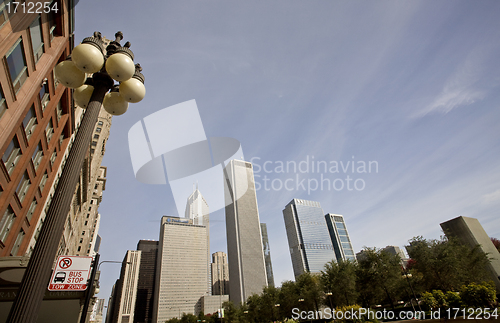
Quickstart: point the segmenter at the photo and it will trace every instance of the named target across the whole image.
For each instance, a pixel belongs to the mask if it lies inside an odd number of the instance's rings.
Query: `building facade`
[[[337,262],[345,260],[356,261],[355,255],[343,216],[342,215],[332,214],[329,213],[325,215],[325,218],[330,236],[334,249]]]
[[[268,286],[270,286],[274,287],[274,277],[272,267],[271,259],[269,242],[267,230],[267,226],[264,222],[260,224],[261,228],[262,241],[264,256],[265,263],[267,282]]]
[[[288,203],[283,211],[284,219],[295,279],[304,272],[319,273],[323,270],[326,263],[336,259],[333,246],[330,237],[322,208],[319,202],[298,199],[294,199]]]
[[[146,240],[140,240],[136,248],[141,251],[141,258],[140,265],[137,288],[137,295],[135,308],[134,323],[151,323],[154,309],[154,303],[153,299],[155,292],[155,281],[157,264],[158,246],[158,241]]]
[[[490,261],[486,269],[490,275],[490,278],[495,284],[497,291],[500,291],[500,254],[494,245],[486,232],[477,219],[460,216],[458,217],[442,223],[440,225],[447,237],[453,236],[459,239],[463,243],[471,248],[473,248],[479,245],[480,250],[486,254]]]
[[[130,323],[134,321],[134,317],[136,300],[138,279],[141,259],[141,251],[128,250],[122,263],[120,277],[113,288],[112,299],[113,304],[107,314],[110,318],[109,322],[114,323]]]
[[[57,4],[59,10],[46,13],[27,15],[22,12],[10,13],[4,2],[0,6],[0,53],[3,62],[0,66],[0,154],[3,158],[0,167],[0,256],[12,256],[29,254],[32,243],[43,224],[44,217],[42,213],[50,202],[53,187],[57,184],[75,128],[74,110],[72,106],[71,90],[58,83],[54,76],[54,66],[69,55],[72,47],[73,19],[71,12],[72,1],[54,0],[51,5]]]
[[[202,225],[195,225],[192,220],[183,218],[163,216],[161,222],[160,238],[158,248],[157,269],[154,302],[153,322],[162,323],[174,317],[180,318],[184,312],[196,315],[201,311],[201,298],[207,294],[207,262],[207,228]]]
[[[97,299],[94,303],[92,309],[91,316],[90,314],[89,322],[102,323],[103,321],[103,312],[105,303],[105,299]]]
[[[227,257],[226,253],[220,251],[212,254],[211,272],[212,290],[212,295],[229,295],[229,273]]]
[[[229,274],[229,291],[230,299],[234,304],[238,305],[253,294],[260,294],[263,287],[267,286],[267,281],[258,208],[252,163],[238,160],[231,160],[224,169],[225,193],[225,203],[227,243]]]

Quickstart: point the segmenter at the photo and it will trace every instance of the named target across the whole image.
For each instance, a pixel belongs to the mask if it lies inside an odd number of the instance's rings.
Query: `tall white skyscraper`
[[[185,213],[185,218],[192,220],[193,224],[198,225],[202,225],[206,227],[207,237],[207,259],[210,260],[210,236],[209,213],[209,207],[205,199],[197,187],[192,194],[188,198]],[[212,287],[210,272],[211,267],[209,261],[207,261],[207,292],[209,296],[212,291]]]
[[[169,319],[182,316],[182,313],[190,313],[196,315],[201,311],[201,297],[207,294],[207,264],[209,260],[207,256],[207,226],[193,224],[192,219],[164,216],[161,221],[160,238],[158,248],[158,258],[155,295],[154,299],[153,322],[162,323]]]
[[[294,274],[296,278],[305,272],[319,273],[323,270],[326,263],[336,259],[322,208],[319,202],[298,199],[294,199],[288,203],[283,211],[283,213],[290,251]]]
[[[230,300],[237,305],[244,301],[253,294],[261,294],[263,286],[267,286],[267,281],[262,240],[252,164],[248,162],[232,159],[224,169],[226,216],[227,246],[229,271],[229,292]]]

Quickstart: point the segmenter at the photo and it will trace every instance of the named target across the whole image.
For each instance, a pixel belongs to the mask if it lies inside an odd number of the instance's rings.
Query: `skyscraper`
[[[154,303],[153,322],[162,323],[174,317],[179,317],[184,313],[198,314],[201,309],[201,297],[207,294],[207,246],[207,228],[202,225],[195,225],[192,220],[178,217],[164,216],[161,221],[160,239],[158,247],[158,254]]]
[[[227,257],[226,253],[220,251],[212,254],[211,274],[212,288],[212,295],[229,295],[229,273],[228,266]]]
[[[134,318],[139,270],[141,258],[141,251],[128,250],[122,264],[120,277],[115,284],[112,297],[113,297],[113,303],[111,312],[107,313],[107,317],[111,317],[109,322],[114,323],[128,323],[133,322]]]
[[[259,216],[252,163],[238,160],[231,160],[224,169],[225,192],[227,245],[229,272],[229,290],[230,300],[237,305],[244,301],[254,293],[259,294],[264,286],[267,286],[267,281]]]
[[[267,226],[265,223],[261,223],[261,229],[263,249],[265,262],[267,280],[268,286],[270,286],[274,287],[274,279],[271,260],[269,242],[267,230]]]
[[[326,263],[336,259],[323,211],[319,202],[298,199],[294,199],[288,203],[283,211],[283,213],[290,251],[294,273],[296,278],[305,272],[320,273]]]
[[[205,199],[197,187],[192,194],[188,197],[187,202],[185,213],[185,217],[192,220],[192,223],[196,225],[202,225],[206,227],[207,239],[207,259],[210,260],[210,235],[209,212],[209,207]],[[210,295],[212,291],[212,286],[210,272],[210,263],[211,262],[207,261],[207,291]]]
[[[325,215],[325,218],[330,236],[334,249],[337,262],[338,261],[347,260],[356,261],[356,259],[351,242],[344,219],[343,215],[331,214],[329,213]]]
[[[490,275],[490,279],[495,283],[497,291],[500,291],[500,254],[477,219],[460,216],[458,217],[442,223],[440,225],[446,236],[453,236],[459,239],[463,243],[467,245],[471,248],[473,248],[479,245],[480,246],[480,250],[486,254],[490,261],[486,269]]]
[[[151,323],[153,314],[154,304],[153,300],[155,288],[155,282],[157,262],[158,246],[158,241],[146,240],[140,240],[136,249],[141,251],[141,257],[137,287],[137,294],[134,318],[134,323]]]

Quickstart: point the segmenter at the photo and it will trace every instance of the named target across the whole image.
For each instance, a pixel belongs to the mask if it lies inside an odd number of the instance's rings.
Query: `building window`
[[[57,110],[57,118],[58,122],[59,122],[63,113],[62,108],[62,106],[60,100],[57,105],[56,112]]]
[[[44,221],[45,220],[41,219],[39,224],[37,228],[34,236],[34,240],[37,241],[43,225]]]
[[[57,157],[57,152],[54,150],[53,154],[51,156],[51,160],[50,158],[51,164],[52,168],[53,167],[56,159]]]
[[[53,121],[52,123],[52,118],[51,118],[46,128],[46,132],[47,144],[49,144],[51,139],[54,132]]]
[[[35,110],[34,106],[32,106],[23,120],[23,123],[26,135],[28,139],[28,141],[30,137],[33,133],[35,129],[38,122],[37,121]]]
[[[97,127],[96,130],[96,132],[100,133],[102,129],[103,128]]]
[[[0,26],[2,26],[5,22],[9,20],[10,16],[14,13],[12,9],[12,5],[10,4],[12,1],[13,0],[8,0],[6,1],[2,1],[2,3],[0,3]]]
[[[39,186],[40,192],[43,192],[43,190],[48,179],[48,174],[46,170],[42,178],[41,179]]]
[[[33,164],[36,172],[40,164],[43,157],[43,149],[41,143],[39,143],[36,148],[33,154],[32,159]]]
[[[49,89],[46,80],[43,81],[42,87],[39,93],[40,102],[43,110],[44,109],[45,109],[48,104],[49,100]]]
[[[2,88],[0,86],[0,118],[1,118],[7,109],[7,105],[5,100]]]
[[[37,205],[37,201],[36,198],[34,198],[31,204],[27,214],[26,216],[29,222],[30,221],[31,223],[31,220]]]
[[[96,141],[92,141],[91,146],[95,146],[94,147],[98,144],[97,143]]]
[[[80,241],[80,243],[83,243],[83,238],[81,238]]]
[[[60,9],[60,7],[58,1],[52,1],[48,7],[52,8],[49,12],[49,24],[50,42],[51,40],[51,43],[55,36],[60,36],[60,29],[58,25],[60,16],[59,14],[60,10],[54,10],[56,9]]]
[[[99,139],[99,134],[95,134],[94,137],[94,139]]]
[[[21,202],[23,201],[31,184],[31,182],[27,171],[25,171],[25,172],[19,183],[17,188],[16,191],[18,197]]]
[[[3,161],[9,175],[13,172],[12,171],[15,167],[20,158],[21,154],[19,143],[16,136],[15,136],[7,148],[2,158]]]
[[[86,235],[85,234],[85,231],[82,231],[82,236]]]
[[[7,54],[6,59],[15,93],[17,93],[26,80],[27,78],[27,66],[23,46],[22,38],[20,38],[16,44],[12,47],[11,51]]]
[[[42,55],[44,51],[44,45],[42,36],[41,25],[41,20],[40,15],[38,18],[33,21],[29,28],[30,32],[32,46],[35,63],[37,63]]]
[[[9,205],[2,218],[0,221],[0,241],[4,242],[7,237],[16,218],[16,216],[11,206]]]
[[[98,125],[101,126],[103,125],[103,122],[102,121],[98,121]],[[100,132],[100,127],[99,129],[98,127],[99,131],[97,132]]]
[[[20,248],[20,247],[25,235],[24,230],[23,232],[22,228],[18,234],[13,247],[11,251],[11,254],[14,256],[16,256]]]
[[[88,221],[85,221],[84,225],[86,226],[88,223]]]

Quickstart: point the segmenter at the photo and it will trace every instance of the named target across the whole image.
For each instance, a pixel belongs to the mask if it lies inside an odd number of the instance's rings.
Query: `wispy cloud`
[[[470,105],[485,98],[488,90],[480,87],[480,82],[482,71],[482,56],[479,50],[474,50],[467,58],[447,80],[444,85],[440,93],[424,108],[416,113],[413,117],[422,117],[431,113],[436,113],[447,114],[452,110],[461,106]]]
[[[500,201],[500,189],[497,189],[497,190],[488,194],[483,195],[482,200],[484,203],[488,204],[498,202]]]

